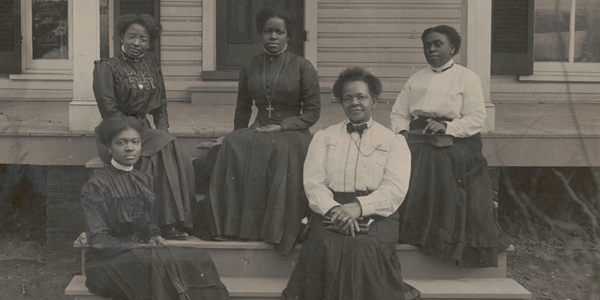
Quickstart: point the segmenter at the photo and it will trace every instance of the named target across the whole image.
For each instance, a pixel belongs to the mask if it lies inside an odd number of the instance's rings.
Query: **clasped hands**
[[[336,226],[341,233],[354,237],[360,230],[359,226],[358,221],[362,214],[362,208],[359,202],[355,200],[355,202],[345,204],[340,206],[336,206],[329,210],[326,215],[331,221],[335,222]]]
[[[256,132],[281,132],[283,131],[283,127],[281,125],[277,124],[272,124],[261,127],[256,127],[252,129]]]
[[[438,122],[432,119],[433,118],[428,118],[427,121],[428,123],[424,129],[423,128],[423,133],[434,133],[432,134],[439,133],[444,134],[446,131],[446,125],[443,124],[446,122]]]

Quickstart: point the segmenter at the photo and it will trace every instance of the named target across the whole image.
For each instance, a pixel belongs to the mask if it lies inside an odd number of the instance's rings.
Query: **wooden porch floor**
[[[484,134],[484,154],[491,166],[600,166],[600,104],[579,103],[575,104],[496,104],[496,132]],[[0,163],[67,164],[82,164],[80,160],[95,156],[93,132],[70,132],[68,121],[69,102],[20,102],[0,101]],[[198,155],[195,145],[199,142],[227,134],[233,129],[234,105],[218,105],[200,106],[175,102],[169,104],[170,132],[179,138],[192,151],[192,155]],[[344,113],[338,103],[328,103],[322,106],[321,118],[312,129],[313,133],[345,119]],[[390,127],[389,114],[393,105],[389,103],[379,103],[373,111],[373,118],[385,126]],[[61,139],[65,139],[69,143],[61,146]]]

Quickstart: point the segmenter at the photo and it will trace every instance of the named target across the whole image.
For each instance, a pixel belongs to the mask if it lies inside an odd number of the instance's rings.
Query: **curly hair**
[[[162,31],[162,25],[153,17],[147,14],[126,14],[118,17],[115,22],[115,26],[121,36],[125,35],[124,34],[131,25],[137,23],[144,27],[148,30],[150,36],[148,41],[153,42],[157,38],[158,38]]]
[[[378,77],[372,74],[368,71],[360,67],[351,67],[353,68],[348,68],[341,72],[333,87],[333,94],[337,100],[341,100],[342,96],[342,91],[345,84],[349,82],[361,81],[367,84],[371,97],[375,100],[379,99],[379,97],[382,92],[382,85]]]
[[[284,20],[287,32],[288,37],[292,37],[296,30],[296,25],[295,21],[293,17],[289,12],[276,9],[267,8],[260,11],[257,16],[256,21],[256,27],[258,34],[261,34],[267,21],[272,18],[276,17]]]
[[[453,56],[459,53],[461,42],[461,38],[456,29],[450,26],[446,25],[440,25],[435,27],[429,28],[424,31],[421,36],[422,42],[423,42],[425,38],[429,33],[434,32],[440,33],[445,35],[454,47],[455,51],[453,54]]]
[[[116,118],[104,120],[98,125],[96,129],[96,133],[100,142],[110,148],[110,145],[113,139],[122,132],[129,129],[133,129],[137,131],[141,135],[144,129],[144,123],[140,120],[134,117],[125,117],[123,118]]]

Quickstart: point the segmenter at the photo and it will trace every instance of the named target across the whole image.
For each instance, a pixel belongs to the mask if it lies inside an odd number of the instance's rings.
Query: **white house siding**
[[[167,97],[169,101],[190,101],[190,96],[186,89],[191,85],[195,85],[201,80],[202,60],[202,0],[161,0],[161,22],[164,31],[161,36],[161,64],[167,92]]]
[[[579,103],[600,103],[600,86],[597,82],[591,83],[563,82],[541,82],[519,81],[516,76],[491,76],[490,92],[490,96],[492,103],[568,103],[572,102]]]
[[[318,0],[318,69],[322,86],[332,86],[340,71],[351,66],[358,66],[369,69],[382,80],[384,91],[381,101],[394,101],[407,79],[418,70],[426,66],[420,35],[427,28],[443,24],[452,26],[461,32],[461,20],[462,0]],[[460,63],[460,55],[456,55],[455,60]]]
[[[10,80],[7,74],[0,75],[0,101],[73,101],[73,82],[69,80]]]

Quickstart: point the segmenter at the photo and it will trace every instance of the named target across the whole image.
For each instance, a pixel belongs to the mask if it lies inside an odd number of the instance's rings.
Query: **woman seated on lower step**
[[[156,204],[152,178],[133,167],[140,157],[141,147],[141,133],[145,127],[138,119],[131,117],[109,119],[101,122],[97,129],[99,139],[107,148],[112,157],[111,164],[97,172],[84,184],[80,203],[90,232],[89,237],[90,248],[85,259],[86,287],[93,293],[103,297],[112,297],[116,299],[229,299],[228,291],[221,281],[211,257],[203,249],[166,246],[160,232],[157,220],[158,208]]]
[[[371,108],[375,106],[383,88],[378,78],[361,68],[352,68],[342,72],[333,87],[334,96],[340,101],[348,119],[316,133],[309,147],[304,166],[304,186],[310,207],[315,213],[309,223],[310,229],[307,240],[303,244],[299,260],[283,293],[283,299],[357,299],[419,299],[420,292],[402,281],[400,261],[395,250],[399,232],[399,216],[396,211],[402,202],[407,191],[410,175],[410,152],[405,140],[371,119]]]

